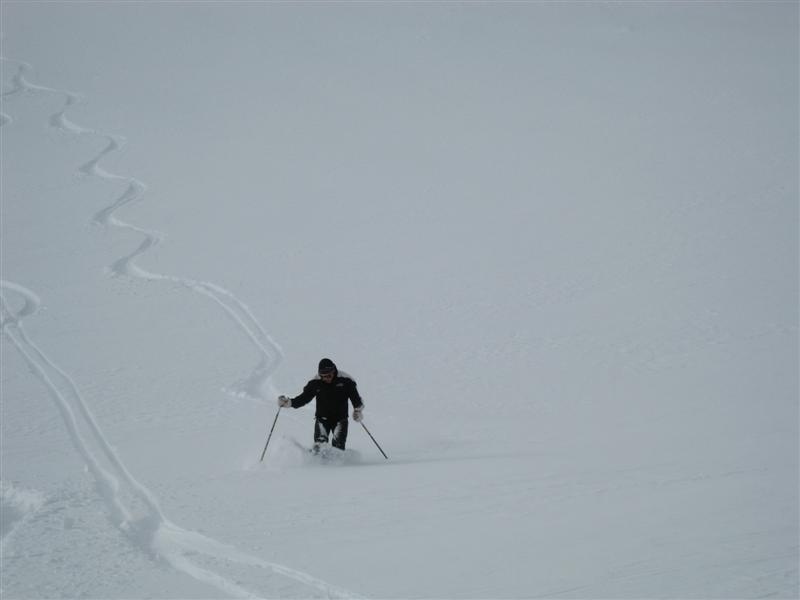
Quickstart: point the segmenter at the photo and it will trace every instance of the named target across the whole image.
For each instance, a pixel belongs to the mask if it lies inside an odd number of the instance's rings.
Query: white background
[[[226,597],[517,598],[798,597],[798,5],[794,3],[2,3],[2,588],[4,598],[211,598]],[[277,394],[297,395],[325,355],[355,377],[366,403],[365,422],[391,459],[385,462],[361,427],[351,423],[347,455],[328,465],[310,459],[295,444],[310,444],[314,407],[281,411],[265,461],[258,460],[277,409]]]

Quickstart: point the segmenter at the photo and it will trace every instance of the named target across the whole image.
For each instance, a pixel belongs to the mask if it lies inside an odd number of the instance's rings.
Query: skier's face
[[[335,372],[331,371],[326,373],[321,373],[319,374],[321,379],[326,383],[331,383],[334,377],[334,373]]]

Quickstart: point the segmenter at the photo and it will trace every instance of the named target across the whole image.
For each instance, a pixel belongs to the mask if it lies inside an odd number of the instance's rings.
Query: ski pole
[[[261,455],[260,462],[263,462],[264,457],[269,443],[275,427],[280,411],[282,407],[279,407],[274,420],[267,439],[264,449]]]
[[[388,460],[388,457],[375,439],[364,424],[365,423],[361,422],[360,423],[369,436],[375,444],[379,450],[386,460]]]

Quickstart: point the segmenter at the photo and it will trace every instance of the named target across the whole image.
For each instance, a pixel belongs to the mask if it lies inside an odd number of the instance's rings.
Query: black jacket
[[[304,388],[301,394],[291,399],[292,408],[300,408],[308,403],[316,397],[316,417],[336,421],[349,418],[348,401],[349,399],[355,408],[363,406],[363,402],[358,392],[356,382],[345,373],[337,371],[336,375],[329,384],[321,380],[318,376],[308,382]]]

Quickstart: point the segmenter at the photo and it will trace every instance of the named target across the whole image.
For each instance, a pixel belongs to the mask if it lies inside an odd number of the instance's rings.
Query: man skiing
[[[316,397],[316,407],[314,433],[314,453],[319,452],[321,444],[327,443],[332,433],[332,446],[344,451],[348,430],[348,399],[354,406],[353,418],[357,423],[362,420],[364,404],[358,392],[356,382],[347,374],[339,371],[331,359],[323,358],[319,363],[317,376],[306,384],[301,394],[293,398],[282,395],[277,399],[279,407],[301,408]]]

